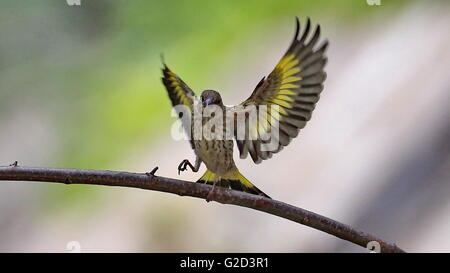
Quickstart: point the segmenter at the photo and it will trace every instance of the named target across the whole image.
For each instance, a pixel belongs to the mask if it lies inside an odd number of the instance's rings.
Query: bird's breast
[[[210,170],[216,173],[224,173],[234,167],[233,154],[233,148],[234,148],[232,140],[208,140],[205,139],[201,140],[195,140],[195,152],[206,165]]]

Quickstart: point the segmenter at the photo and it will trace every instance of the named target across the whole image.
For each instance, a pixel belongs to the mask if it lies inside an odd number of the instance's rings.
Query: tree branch
[[[203,184],[156,176],[156,168],[150,173],[145,174],[124,172],[90,170],[37,168],[19,167],[16,162],[7,167],[0,167],[0,180],[19,181],[49,182],[69,184],[84,184],[127,187],[158,191],[176,194],[182,196],[188,196],[205,199],[210,191],[212,186]],[[381,252],[398,253],[404,251],[395,245],[384,241],[370,234],[356,230],[349,226],[328,218],[306,210],[275,200],[259,196],[224,188],[216,187],[215,192],[212,196],[212,200],[224,204],[230,204],[254,209],[284,218],[299,223],[330,234],[363,247],[367,247],[370,242],[374,241],[379,243],[381,247]]]

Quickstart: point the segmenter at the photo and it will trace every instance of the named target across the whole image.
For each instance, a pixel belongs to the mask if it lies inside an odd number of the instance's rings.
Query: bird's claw
[[[215,196],[215,190],[214,188],[210,190],[206,198],[205,197],[206,202],[209,202],[213,200]]]
[[[208,193],[208,194],[205,199],[207,203],[208,202],[209,202],[213,200],[215,196],[216,192],[216,186],[217,185],[213,184],[212,188]]]
[[[185,171],[187,168],[188,164],[190,164],[190,162],[186,159],[185,159],[179,164],[178,169],[178,175],[180,175],[180,172]]]

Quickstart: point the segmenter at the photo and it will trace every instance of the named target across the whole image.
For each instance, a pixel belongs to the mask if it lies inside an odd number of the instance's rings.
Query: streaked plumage
[[[164,64],[162,79],[173,105],[186,105],[192,113],[198,105],[215,105],[221,107],[238,126],[233,130],[241,158],[246,158],[249,154],[254,162],[258,163],[271,157],[290,143],[309,120],[321,93],[326,76],[324,70],[327,60],[325,54],[328,44],[327,40],[318,45],[321,27],[317,25],[312,35],[310,35],[311,24],[308,18],[304,29],[300,36],[300,22],[296,19],[296,32],[293,40],[287,51],[267,78],[263,78],[259,83],[248,99],[239,105],[231,107],[224,106],[220,94],[212,90],[203,91],[201,98],[196,97],[193,91],[174,73]],[[190,142],[197,156],[195,167],[185,160],[180,164],[179,170],[184,171],[188,165],[193,171],[197,171],[203,161],[209,170],[198,181],[211,184],[216,182],[222,186],[262,195],[268,197],[240,174],[233,161],[233,139],[194,140],[191,138]],[[243,109],[263,109],[262,105],[269,108],[265,123],[261,122],[254,123],[249,114],[241,115],[245,122],[237,122],[238,116],[243,113]],[[271,128],[277,128],[279,133],[276,137],[275,148],[267,151],[262,149],[265,142],[265,137],[271,133]],[[194,135],[193,114],[183,125],[190,135]],[[240,140],[238,131],[245,127],[245,138]],[[208,120],[202,120],[203,126]],[[274,110],[273,106],[279,107]]]

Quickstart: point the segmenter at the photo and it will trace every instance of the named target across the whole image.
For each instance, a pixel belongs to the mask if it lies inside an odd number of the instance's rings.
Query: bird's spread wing
[[[191,116],[194,110],[194,103],[197,99],[194,92],[188,87],[186,83],[174,73],[164,64],[162,81],[166,88],[170,99],[174,108],[179,116],[182,122],[184,128],[189,137],[191,144],[192,148],[194,148],[194,143],[192,140],[191,133]]]
[[[328,42],[324,41],[321,45],[317,46],[320,34],[320,26],[317,25],[312,35],[309,35],[311,26],[309,18],[300,36],[300,24],[297,17],[295,36],[289,48],[268,77],[262,79],[248,99],[239,105],[231,108],[234,112],[235,128],[234,132],[241,158],[246,158],[249,152],[255,163],[259,163],[263,160],[270,158],[273,154],[278,152],[298,135],[299,130],[305,126],[311,115],[319,98],[320,93],[323,89],[323,83],[326,77],[324,67],[327,61],[325,54]],[[259,117],[257,124],[249,121],[251,115],[244,115],[246,133],[244,138],[236,136],[241,123],[237,121],[237,114],[242,108],[251,106],[259,110],[263,104],[268,110],[264,121]],[[275,146],[271,145],[264,148],[262,144],[266,142],[266,136],[275,130],[279,131],[276,136],[272,134],[271,142],[275,141]]]

